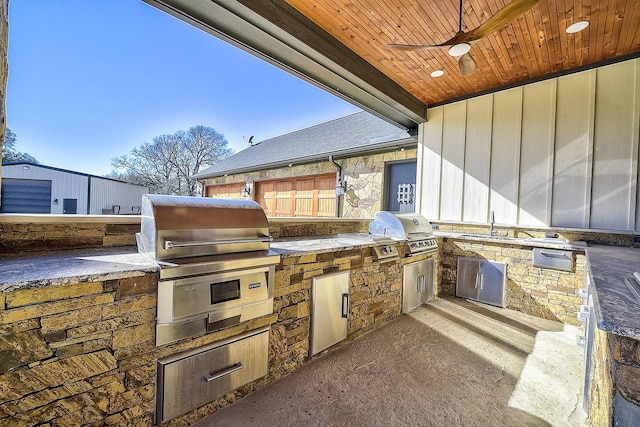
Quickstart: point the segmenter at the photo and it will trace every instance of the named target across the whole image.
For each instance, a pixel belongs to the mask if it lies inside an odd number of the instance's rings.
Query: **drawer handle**
[[[541,251],[540,254],[543,256],[551,258],[565,259],[569,259],[569,256],[566,254],[560,254],[556,253],[546,252]]]
[[[483,288],[483,275],[482,273],[478,273],[477,272],[476,277],[474,288],[482,290]]]
[[[208,383],[214,381],[223,377],[231,374],[243,368],[242,362],[238,362],[230,367],[217,372],[213,374],[208,374],[204,376],[204,381]]]

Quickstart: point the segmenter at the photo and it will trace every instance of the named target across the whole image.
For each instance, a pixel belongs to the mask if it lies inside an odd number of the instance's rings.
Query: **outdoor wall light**
[[[23,170],[28,170],[31,168],[29,166],[25,165],[24,167],[23,165]]]
[[[241,193],[242,197],[248,197],[250,196],[252,192],[253,183],[252,181],[248,181],[245,183],[245,187],[242,189]]]

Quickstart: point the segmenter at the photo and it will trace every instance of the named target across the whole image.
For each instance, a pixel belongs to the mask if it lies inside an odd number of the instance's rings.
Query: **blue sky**
[[[7,124],[17,135],[17,149],[30,154],[46,165],[100,175],[111,172],[111,158],[125,154],[155,136],[201,124],[212,127],[226,136],[230,148],[237,152],[248,146],[241,137],[254,135],[254,140],[259,141],[355,112],[358,108],[154,8],[137,0],[16,0],[10,2],[9,73],[7,92]]]

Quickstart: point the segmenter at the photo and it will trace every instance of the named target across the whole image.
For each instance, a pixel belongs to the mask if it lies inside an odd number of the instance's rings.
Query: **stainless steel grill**
[[[275,266],[279,261],[279,255],[269,250],[271,240],[267,219],[261,207],[253,201],[216,199],[210,198],[156,195],[144,195],[141,207],[141,232],[136,235],[140,252],[156,261],[160,268],[160,278],[158,289],[156,344],[160,345],[212,331],[273,312],[273,289],[272,284]]]
[[[431,224],[423,216],[412,213],[394,213],[382,211],[377,213],[369,226],[369,231],[372,236],[381,236],[399,241],[404,243],[404,252],[407,257],[437,250],[437,242],[433,237]],[[406,313],[430,301],[435,296],[434,281],[435,262],[433,258],[419,260],[413,260],[403,263],[403,278],[402,313]]]
[[[374,237],[378,236],[404,242],[405,255],[409,256],[432,251],[437,250],[437,243],[433,236],[432,227],[428,220],[419,214],[411,213],[393,213],[385,211],[381,211],[376,213],[374,218],[369,225],[369,233]]]

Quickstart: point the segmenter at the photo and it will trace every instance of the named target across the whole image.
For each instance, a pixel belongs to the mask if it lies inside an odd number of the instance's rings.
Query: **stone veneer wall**
[[[459,240],[448,238],[443,241],[441,293],[448,295],[455,295],[457,274],[457,258],[462,256],[483,258],[487,260],[507,263],[507,271],[505,298],[507,308],[543,318],[555,320],[570,324],[579,325],[576,315],[578,314],[582,300],[578,292],[583,286],[586,258],[584,252],[574,251],[575,265],[573,273],[536,267],[532,266],[532,247],[511,244],[507,242],[497,243]]]
[[[264,386],[301,367],[308,359],[310,315],[310,291],[313,277],[333,272],[350,270],[350,317],[348,325],[348,341],[400,315],[402,278],[401,265],[407,262],[433,256],[439,265],[438,254],[433,254],[381,264],[373,261],[370,248],[355,248],[336,252],[284,256],[277,267],[274,282],[274,314],[191,339],[159,347],[154,345],[157,285],[156,273],[105,281],[66,284],[5,292],[0,297],[0,426],[6,423],[24,426],[40,424],[55,425],[82,425],[152,426],[155,406],[155,376],[157,359],[215,342],[249,330],[271,325],[268,375],[185,415],[166,422],[166,426],[185,426],[253,391]]]
[[[609,333],[596,328],[593,347],[590,393],[589,424],[593,426],[618,425],[616,421],[616,408],[619,404],[614,403],[615,394],[621,395],[615,399],[623,399],[636,406],[640,406],[640,341],[638,340]],[[627,414],[626,423],[632,422]],[[639,410],[635,408],[636,415]]]
[[[612,361],[611,352],[608,344],[607,333],[596,327],[593,341],[592,358],[591,376],[589,400],[589,411],[588,415],[589,425],[594,426],[608,426],[612,425],[613,410],[613,387],[611,371],[612,365]]]
[[[23,251],[31,251],[65,249],[73,249],[95,247],[111,247],[136,245],[135,233],[140,231],[140,217],[115,218],[108,216],[97,216],[77,215],[64,217],[56,215],[0,215],[0,253],[13,253]]]
[[[385,166],[386,162],[416,159],[417,155],[417,148],[400,151],[395,151],[359,156],[335,160],[343,169],[343,174],[347,181],[348,187],[342,205],[341,218],[373,218],[376,212],[382,210]],[[216,185],[242,182],[281,179],[330,173],[336,173],[336,166],[326,161],[288,167],[257,171],[249,173],[235,174],[203,180],[205,185]]]
[[[8,25],[9,7],[9,0],[0,0],[0,150],[1,152],[4,145],[4,138],[6,130],[6,88],[8,77],[8,41],[9,29]],[[0,161],[0,176],[1,178],[2,166]]]
[[[136,246],[135,233],[140,232],[140,217],[84,216],[63,217],[54,215],[29,215],[21,216],[0,214],[0,254],[7,253],[64,249],[76,249],[101,247]],[[283,238],[332,235],[343,233],[351,233],[368,232],[368,220],[284,218],[269,218],[270,231],[273,238]]]

